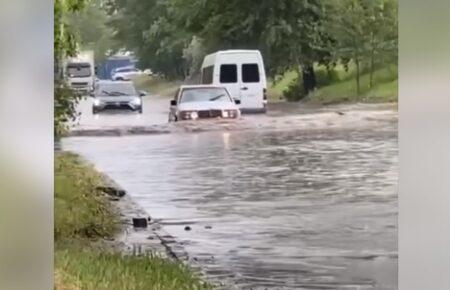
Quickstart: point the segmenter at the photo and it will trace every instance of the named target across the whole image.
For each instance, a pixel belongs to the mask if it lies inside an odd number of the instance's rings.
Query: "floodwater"
[[[191,259],[202,266],[203,271],[213,280],[225,281],[230,288],[255,289],[397,289],[397,183],[398,159],[396,125],[395,120],[378,126],[332,129],[325,127],[312,130],[298,130],[293,119],[287,118],[293,122],[289,127],[236,131],[220,131],[146,136],[106,137],[74,137],[63,140],[63,149],[80,153],[127,190],[134,200],[163,225],[166,231],[183,244]]]

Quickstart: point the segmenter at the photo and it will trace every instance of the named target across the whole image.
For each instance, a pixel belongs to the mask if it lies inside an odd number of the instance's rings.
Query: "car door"
[[[258,63],[246,62],[240,63],[239,76],[239,84],[241,104],[241,108],[263,108],[263,89],[260,69]]]

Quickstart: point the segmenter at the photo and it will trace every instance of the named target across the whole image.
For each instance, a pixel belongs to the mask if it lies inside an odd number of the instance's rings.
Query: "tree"
[[[65,130],[67,122],[76,118],[76,112],[75,107],[81,97],[67,88],[61,75],[62,60],[66,57],[75,55],[77,50],[77,45],[76,38],[66,21],[65,16],[69,13],[80,11],[84,8],[88,0],[55,0],[54,5],[54,59],[55,63],[54,106],[54,129],[55,135],[59,135]]]
[[[373,88],[373,75],[376,65],[376,60],[383,61],[383,60],[392,61],[394,58],[396,63],[398,42],[397,5],[396,1],[390,0],[374,0],[372,1],[366,1],[365,5],[368,11],[367,20],[367,28],[370,35],[369,48],[370,68],[369,87]]]
[[[131,0],[127,1],[119,0],[111,0],[108,2],[109,12],[112,18],[111,23],[116,31],[114,36],[117,41],[122,43],[129,49],[134,51],[139,59],[139,65],[143,67],[149,67],[155,72],[160,73],[169,78],[178,78],[186,76],[188,69],[185,64],[185,60],[183,57],[183,51],[188,45],[192,38],[192,35],[186,32],[183,27],[177,26],[174,20],[170,1],[144,0]]]
[[[397,46],[397,22],[396,1],[390,0],[335,0],[329,6],[329,14],[332,15],[328,24],[328,28],[333,34],[337,40],[336,55],[339,58],[346,64],[351,60],[355,63],[356,69],[356,91],[359,96],[361,92],[360,76],[363,63],[369,62],[370,77],[369,86],[372,87],[373,83],[373,74],[376,64],[376,59],[380,59],[389,54],[396,54]]]
[[[172,6],[178,26],[184,27],[193,34],[201,37],[208,52],[219,49],[234,48],[251,48],[261,50],[264,55],[269,73],[273,75],[292,69],[298,70],[299,75],[303,75],[303,81],[307,92],[316,86],[313,67],[313,62],[324,62],[327,58],[330,38],[323,26],[325,16],[322,2],[317,0],[280,0],[276,1],[236,0],[224,1],[214,0],[205,1],[201,0],[192,1],[172,0]]]
[[[68,24],[75,35],[77,41],[83,49],[93,50],[94,52],[96,62],[99,63],[103,62],[108,56],[109,52],[120,48],[114,40],[113,35],[114,31],[109,24],[109,17],[105,8],[105,0],[91,0],[82,12],[79,11],[68,14],[66,18]]]

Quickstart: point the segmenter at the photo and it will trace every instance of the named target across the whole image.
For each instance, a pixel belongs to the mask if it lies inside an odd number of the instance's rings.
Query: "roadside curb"
[[[109,242],[112,244],[113,248],[126,255],[148,255],[158,256],[182,263],[200,276],[202,280],[206,281],[217,289],[239,289],[234,286],[225,283],[217,277],[216,278],[206,273],[196,259],[190,257],[182,245],[172,236],[166,232],[161,224],[156,221],[141,207],[133,201],[132,197],[127,194],[126,190],[104,173],[100,172],[103,179],[103,184],[97,189],[104,192],[109,198],[113,206],[117,209],[120,216],[121,230],[114,240]],[[135,228],[133,225],[133,218],[146,218],[148,222],[147,228]]]
[[[116,236],[116,242],[120,243],[120,247],[123,252],[130,254],[144,254],[149,253],[161,255],[179,261],[183,261],[188,259],[188,255],[181,246],[176,243],[175,238],[171,236],[163,230],[162,226],[157,222],[142,208],[134,202],[124,189],[108,176],[101,172],[103,179],[103,185],[97,188],[108,196],[110,201],[117,209],[120,216],[121,224],[122,228],[120,233]],[[133,226],[133,218],[143,218],[147,219],[148,223],[147,227],[141,228],[137,228]]]

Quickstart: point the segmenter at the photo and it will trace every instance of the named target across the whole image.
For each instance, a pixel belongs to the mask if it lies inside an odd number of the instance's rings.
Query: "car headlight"
[[[238,111],[236,110],[223,110],[222,113],[222,117],[225,118],[237,118],[238,116]]]
[[[94,106],[98,106],[102,103],[101,102],[99,99],[95,99],[94,102]]]
[[[179,114],[180,119],[183,120],[194,120],[198,118],[198,113],[195,111],[180,111]]]
[[[142,102],[140,98],[135,98],[134,100],[133,98],[132,104],[135,105],[141,105]]]

